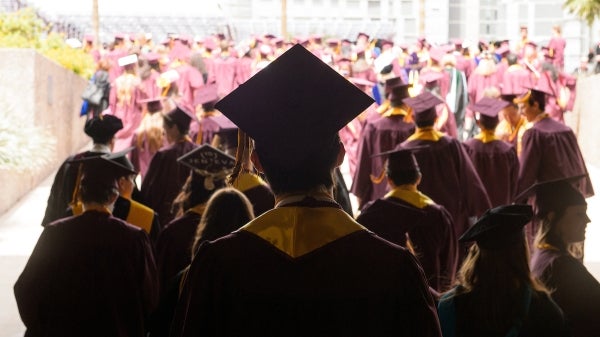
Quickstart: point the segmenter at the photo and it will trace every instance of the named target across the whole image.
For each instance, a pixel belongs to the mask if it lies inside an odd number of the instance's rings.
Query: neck
[[[405,190],[413,192],[417,192],[418,191],[417,186],[416,184],[412,184],[394,185],[393,183],[389,183],[393,190],[394,189]]]
[[[97,211],[105,213],[112,214],[112,212],[108,206],[107,205],[103,205],[99,203],[93,202],[89,202],[91,203],[83,203],[83,210],[84,212],[91,211]]]
[[[322,185],[303,191],[297,192],[285,193],[275,194],[275,204],[278,205],[301,200],[307,197],[312,197],[318,200],[333,200],[333,188],[327,188]]]

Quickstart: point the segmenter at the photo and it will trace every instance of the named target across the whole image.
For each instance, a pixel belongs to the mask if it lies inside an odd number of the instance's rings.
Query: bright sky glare
[[[218,1],[191,0],[98,0],[100,15],[134,15],[151,16],[158,15],[181,16],[205,16],[210,11],[214,15],[222,14],[218,6]],[[28,0],[28,3],[42,10],[42,12],[52,15],[91,15],[92,9],[92,0]]]

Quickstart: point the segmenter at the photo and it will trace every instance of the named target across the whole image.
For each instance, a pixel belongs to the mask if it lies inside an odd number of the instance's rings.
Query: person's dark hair
[[[216,190],[226,186],[225,180],[213,180],[214,188],[210,190],[205,187],[205,177],[192,171],[188,177],[180,192],[173,202],[172,209],[178,218],[180,216],[186,211],[198,205],[206,203]]]
[[[197,229],[192,248],[192,258],[200,245],[203,241],[213,241],[238,229],[254,218],[252,205],[247,197],[241,192],[233,188],[227,187],[216,191],[209,199]]]
[[[391,168],[388,163],[386,166],[386,173],[387,177],[391,179],[396,186],[406,185],[411,184],[415,184],[421,176],[420,170],[408,169],[410,170],[395,170]]]
[[[333,187],[333,171],[341,145],[339,136],[337,133],[328,140],[324,140],[314,152],[295,167],[291,169],[279,164],[281,158],[273,157],[266,151],[260,147],[259,143],[255,142],[255,148],[265,173],[266,178],[275,194],[299,192],[323,185],[327,188]]]
[[[539,106],[540,111],[544,112],[545,110],[545,95],[537,95],[531,94],[528,100],[528,104],[531,105],[533,105],[536,101],[538,104],[538,108]]]
[[[111,183],[107,181],[102,182],[95,179],[88,179],[84,177],[81,181],[79,188],[79,198],[82,203],[97,203],[103,205],[108,205],[110,201],[114,196],[120,193],[114,180],[111,185]]]
[[[173,125],[177,126],[178,132],[182,135],[186,135],[189,131],[190,126],[189,123],[185,124],[185,125],[177,123],[166,115],[163,115],[163,124],[168,126],[169,128],[173,127]]]
[[[499,120],[496,118],[487,118],[483,116],[479,118],[479,122],[484,129],[489,130],[495,130],[498,124],[499,124]]]
[[[506,57],[507,62],[509,66],[512,65],[517,64],[518,60],[518,55],[517,55],[514,53],[509,53]]]
[[[211,102],[202,103],[202,110],[205,112],[210,112],[215,110],[215,103],[216,105],[217,101],[209,101]]]
[[[415,120],[415,125],[420,128],[430,127],[434,125],[435,124],[435,120]]]
[[[114,138],[114,134],[112,135],[105,134],[103,135],[97,135],[93,137],[92,138],[94,144],[96,144],[109,145],[113,138]]]

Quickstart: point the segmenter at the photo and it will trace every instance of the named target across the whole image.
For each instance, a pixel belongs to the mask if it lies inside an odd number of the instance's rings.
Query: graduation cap
[[[163,97],[156,97],[152,98],[149,98],[138,101],[141,103],[146,103],[147,105],[147,109],[149,113],[159,112],[163,109],[162,100],[166,98]]]
[[[424,149],[428,147],[427,145],[411,146],[400,144],[392,150],[372,155],[372,157],[377,157],[386,156],[388,160],[387,169],[389,171],[404,171],[415,170],[419,171],[419,166],[414,153]]]
[[[399,85],[403,84],[402,78],[400,77],[393,77],[385,80],[384,87],[384,92],[386,96],[391,92],[391,88]]]
[[[105,139],[107,140],[113,137],[117,132],[123,128],[123,124],[121,119],[115,116],[106,114],[103,114],[86,121],[84,128],[84,132],[93,139]]]
[[[332,140],[339,130],[374,102],[374,100],[305,48],[297,44],[284,53],[216,104],[216,108],[225,115],[250,137],[255,140],[255,147],[260,156],[268,156],[284,169],[294,169],[322,147],[324,142]]]
[[[587,177],[587,173],[570,177],[535,183],[515,197],[515,202],[520,203],[526,202],[529,197],[535,196],[535,202],[537,206],[537,212],[539,216],[544,216],[550,212],[560,210],[567,206],[582,205],[587,205],[585,198],[574,185],[576,183]]]
[[[117,163],[128,170],[134,172],[131,174],[137,174],[135,169],[132,163],[127,156],[127,155],[136,147],[132,146],[121,151],[108,154],[104,156],[105,158],[113,161]]]
[[[433,47],[429,52],[429,57],[433,60],[439,63],[442,60],[443,56],[447,54],[446,50],[444,48],[440,47]]]
[[[224,180],[232,171],[235,164],[235,158],[234,158],[219,150],[207,144],[204,144],[178,158],[177,161],[181,164],[188,167],[193,170],[193,172],[204,177],[204,187],[208,190],[213,190],[215,187],[214,180]]]
[[[434,121],[437,116],[436,106],[444,102],[444,101],[437,96],[427,91],[426,91],[416,96],[411,98],[407,98],[403,100],[404,103],[413,109],[414,116],[415,122],[425,122]]]
[[[149,52],[145,54],[145,59],[146,59],[148,63],[153,64],[158,63],[161,57],[162,56],[158,53],[154,52]]]
[[[369,34],[363,32],[359,32],[357,35],[356,39],[358,40],[361,36],[363,36],[368,40],[370,39],[370,35],[367,35]]]
[[[503,56],[509,53],[510,51],[510,49],[508,45],[502,45],[497,49],[496,48],[495,53],[499,55]]]
[[[78,158],[69,161],[70,164],[81,164],[81,179],[80,184],[81,188],[102,189],[118,189],[117,180],[121,177],[129,175],[137,174],[135,171],[117,161],[111,160],[105,155],[97,156]]]
[[[197,116],[196,116],[194,108],[185,102],[181,100],[178,102],[176,102],[176,107],[165,115],[165,117],[173,122],[178,125],[180,129],[188,129],[192,120],[197,120]]]
[[[138,58],[136,54],[132,54],[125,56],[118,59],[118,65],[122,67],[129,65],[134,64],[138,62]]]
[[[389,97],[390,101],[398,102],[398,103],[402,101],[404,99],[410,97],[409,90],[410,84],[400,83],[401,84],[396,84],[393,86],[389,88]]]
[[[179,80],[180,76],[178,72],[174,69],[170,69],[170,70],[164,72],[160,74],[156,81],[157,86],[160,88],[165,88],[169,87],[169,85]]]
[[[371,87],[375,86],[375,83],[363,78],[353,77],[349,77],[348,80],[352,83],[357,86],[366,87]]]
[[[533,215],[533,211],[531,205],[504,205],[487,210],[459,239],[459,242],[470,242],[475,241],[480,248],[495,250],[508,247],[523,241],[524,237],[523,227],[530,221]]]
[[[198,89],[195,94],[195,105],[218,101],[219,97],[217,91],[218,88],[217,83],[209,83],[211,84],[206,84]]]
[[[528,91],[514,99],[514,103],[516,104],[528,102],[532,97],[534,101],[539,102],[545,102],[546,95],[549,95],[550,97],[554,96],[554,94],[548,91],[543,88],[536,88],[530,87],[525,89],[529,90]]]
[[[478,112],[481,116],[483,118],[495,119],[496,120],[498,119],[498,115],[500,111],[510,104],[506,101],[492,98],[488,97],[484,97],[475,103],[470,105],[469,109],[473,111]]]
[[[426,72],[420,76],[421,80],[423,80],[426,84],[430,84],[434,83],[442,78],[443,78],[443,74],[441,72],[435,71],[428,71]]]
[[[230,120],[224,115],[216,115],[218,116],[211,117],[216,124],[219,129],[215,133],[219,135],[223,142],[223,148],[226,150],[232,149],[237,147],[238,143],[238,127]]]

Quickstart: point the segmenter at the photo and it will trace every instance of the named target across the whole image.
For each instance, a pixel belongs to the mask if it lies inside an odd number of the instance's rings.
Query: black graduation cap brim
[[[372,104],[374,100],[301,45],[296,44],[217,103],[215,107],[225,115],[250,137],[254,139],[258,153],[269,152],[271,158],[277,158],[278,162],[287,167],[295,167],[299,162],[304,160],[327,139],[331,138],[344,126]]]
[[[235,162],[235,158],[207,144],[198,147],[182,156],[177,159],[179,163],[203,175],[210,174],[216,174],[233,169]]]
[[[103,114],[93,118],[86,121],[84,128],[84,132],[89,136],[93,138],[107,137],[111,137],[124,127],[121,119],[115,116],[108,114]]]
[[[524,240],[523,227],[532,220],[533,212],[531,205],[505,205],[487,210],[478,220],[475,224],[468,228],[466,232],[459,238],[459,242],[470,242],[475,241],[481,247],[487,249],[499,249],[513,245]]]
[[[497,118],[500,111],[511,104],[503,100],[485,97],[470,106],[471,110],[479,113],[487,117],[493,118]]]
[[[108,154],[104,156],[107,159],[114,161],[125,168],[131,171],[133,173],[131,174],[137,173],[131,162],[127,157],[128,154],[134,149],[135,149],[135,146],[131,146],[121,151]]]
[[[400,144],[391,150],[371,155],[372,158],[377,157],[383,156],[387,156],[398,153],[405,152],[409,152],[414,153],[420,151],[429,147],[429,145],[416,145],[404,144]]]
[[[526,203],[529,198],[536,195],[538,191],[546,186],[550,186],[556,184],[564,182],[565,183],[573,184],[580,181],[588,176],[588,174],[582,174],[574,176],[556,179],[549,180],[535,183],[523,191],[513,199],[515,203]]]
[[[116,161],[109,159],[109,155],[101,155],[97,156],[78,158],[69,161],[70,164],[79,164],[83,165],[82,168],[83,175],[87,182],[102,184],[111,184],[121,177],[137,173],[126,166],[124,166]]]
[[[529,87],[524,87],[527,91],[521,95],[516,97],[513,102],[517,104],[527,102],[530,98],[532,96],[537,97],[541,100],[542,98],[555,96],[554,95],[554,94],[548,91],[541,88]]]

